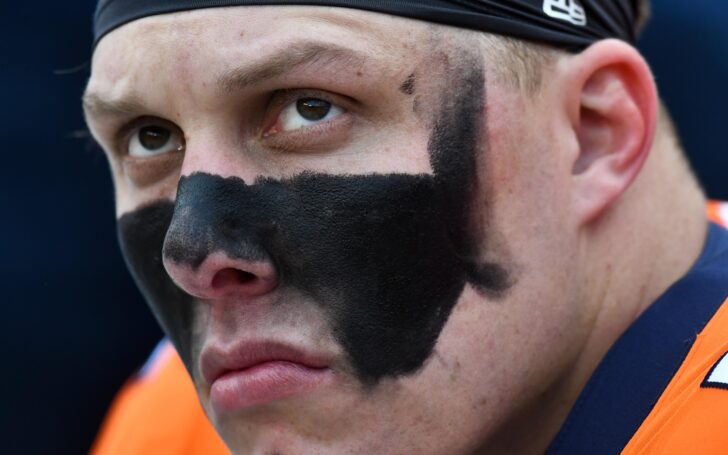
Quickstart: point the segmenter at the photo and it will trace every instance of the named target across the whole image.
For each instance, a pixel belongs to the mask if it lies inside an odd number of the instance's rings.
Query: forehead
[[[329,48],[335,51],[348,50],[340,57],[357,56],[356,63],[365,65],[372,71],[415,60],[432,41],[431,26],[423,22],[381,14],[342,8],[288,6],[258,7],[233,7],[203,9],[148,17],[131,22],[112,32],[100,41],[94,53],[92,77],[89,84],[90,89],[112,94],[122,94],[143,82],[146,76],[158,78],[163,74],[172,75],[175,83],[212,83],[227,71],[289,49],[289,54],[312,52]],[[310,57],[321,59],[330,58],[335,52],[322,52]]]

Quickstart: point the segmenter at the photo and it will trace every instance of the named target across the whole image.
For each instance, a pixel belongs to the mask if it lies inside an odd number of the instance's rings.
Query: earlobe
[[[605,40],[595,44],[574,58],[569,69],[569,89],[572,93],[567,98],[574,103],[570,110],[573,114],[572,124],[579,148],[572,166],[574,205],[580,223],[585,224],[597,218],[623,194],[640,172],[651,150],[656,126],[658,111],[657,95],[653,77],[646,62],[634,48],[625,43],[615,40]]]

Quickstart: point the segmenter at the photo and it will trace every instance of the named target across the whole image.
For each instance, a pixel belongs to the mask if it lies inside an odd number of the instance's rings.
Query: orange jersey
[[[626,455],[648,454],[675,455],[689,454],[712,455],[728,455],[728,299],[696,340],[689,354],[649,415],[622,453]]]
[[[159,345],[143,370],[125,386],[117,397],[102,428],[99,436],[91,451],[91,455],[226,455],[230,453],[208,420],[199,402],[192,382],[180,358],[170,343],[164,339]]]
[[[713,222],[728,228],[728,202],[712,201],[708,205],[708,218]]]
[[[659,454],[728,454],[728,296],[728,231],[713,225],[704,254],[694,269],[651,306],[617,342],[597,369],[550,448],[549,454]],[[197,398],[194,387],[180,359],[169,342],[165,340],[158,347],[145,368],[123,388],[113,404],[92,451],[91,455],[130,455],[143,454],[166,455],[225,454],[229,452],[207,419]],[[728,204],[711,202],[707,209],[712,222],[728,226]]]

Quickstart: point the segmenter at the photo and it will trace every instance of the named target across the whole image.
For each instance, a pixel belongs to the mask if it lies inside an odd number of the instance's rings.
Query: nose
[[[258,214],[253,208],[256,194],[239,179],[229,179],[215,174],[195,173],[180,179],[174,212],[164,240],[162,255],[163,263],[168,275],[181,289],[194,297],[206,300],[213,300],[232,296],[245,299],[260,297],[274,290],[279,285],[280,277],[271,255],[271,237],[276,235],[275,225],[267,218]]]
[[[188,294],[201,299],[212,300],[228,297],[250,299],[268,294],[277,287],[278,279],[275,267],[267,260],[236,259],[223,252],[217,252],[207,255],[199,265],[185,261],[174,260],[173,255],[165,253],[163,261],[168,274],[177,285]]]

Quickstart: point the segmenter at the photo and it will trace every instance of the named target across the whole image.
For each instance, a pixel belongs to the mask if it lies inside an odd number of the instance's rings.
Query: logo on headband
[[[548,16],[553,18],[567,21],[577,26],[584,26],[587,24],[587,20],[584,8],[575,0],[544,0],[543,10]]]

